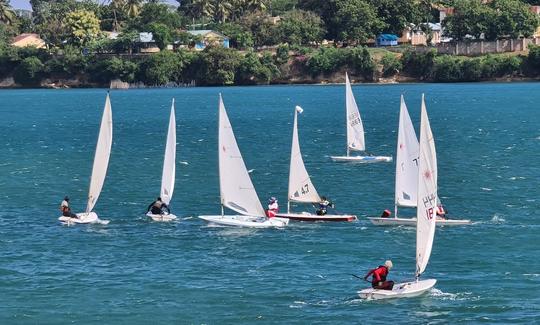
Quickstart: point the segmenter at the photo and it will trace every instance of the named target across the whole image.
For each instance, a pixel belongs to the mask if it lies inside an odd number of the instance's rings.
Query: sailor
[[[391,216],[391,211],[387,209],[385,209],[381,215],[380,218],[387,218]]]
[[[334,204],[330,201],[324,196],[321,197],[321,202],[319,202],[319,207],[316,212],[317,215],[326,215],[328,207],[334,208]]]
[[[61,203],[60,209],[62,213],[62,216],[64,216],[72,218],[78,218],[76,214],[72,213],[69,204],[69,197],[67,196],[65,196],[63,201]]]
[[[267,201],[269,202],[268,207],[267,211],[266,209],[266,214],[268,218],[272,218],[276,216],[279,210],[278,200],[274,197],[272,197]]]
[[[444,206],[441,204],[440,203],[437,207],[436,212],[437,217],[441,219],[447,219],[447,213]]]
[[[170,214],[170,210],[167,204],[164,203],[161,199],[161,197],[158,197],[156,201],[153,202],[149,205],[147,209],[147,214],[150,210],[152,214],[154,214],[159,215],[164,213],[166,209],[166,211],[169,215]]]
[[[373,289],[392,290],[394,285],[394,281],[387,281],[386,279],[390,270],[393,266],[392,261],[388,259],[383,265],[379,266],[375,269],[369,271],[364,278],[366,281],[371,274],[373,280],[371,281]]]

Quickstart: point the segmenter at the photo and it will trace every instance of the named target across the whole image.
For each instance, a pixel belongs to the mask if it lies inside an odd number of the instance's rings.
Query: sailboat
[[[175,181],[176,149],[176,127],[175,114],[174,99],[173,99],[171,108],[168,128],[167,139],[165,150],[163,167],[162,176],[160,196],[163,203],[165,203],[168,207],[173,194]],[[153,214],[150,210],[146,215],[156,221],[170,221],[178,218],[173,214],[164,212],[161,214]]]
[[[419,171],[417,177],[418,186],[416,200],[417,204],[416,233],[416,272],[414,281],[395,284],[392,290],[385,290],[369,288],[358,292],[361,298],[370,299],[400,298],[407,297],[412,297],[420,295],[432,288],[436,283],[435,279],[420,280],[419,278],[425,270],[431,254],[433,244],[436,225],[436,212],[438,199],[437,188],[437,162],[434,139],[431,130],[425,106],[426,105],[422,105],[421,112],[421,124],[419,158]]]
[[[417,208],[416,200],[418,169],[419,145],[414,128],[407,109],[404,99],[402,94],[401,98],[396,159],[395,193],[394,218],[367,217],[373,224],[383,226],[401,225],[408,226],[416,226],[416,218],[400,218],[398,215],[398,207]],[[471,220],[445,219],[437,217],[436,222],[437,226],[454,226],[471,224]],[[422,106],[425,109],[424,97],[422,95]]]
[[[383,156],[351,156],[349,151],[365,151],[365,140],[363,123],[352,90],[347,72],[346,75],[346,109],[347,131],[347,156],[331,156],[331,160],[338,162],[376,163],[377,162],[391,162],[393,157]]]
[[[96,149],[91,177],[86,211],[82,213],[78,213],[76,218],[61,216],[58,220],[65,223],[95,223],[108,224],[109,220],[100,220],[95,212],[92,211],[98,199],[102,189],[106,175],[112,144],[112,133],[113,129],[112,118],[112,112],[109,94],[107,94],[103,113],[100,128]]]
[[[289,177],[288,195],[287,214],[277,214],[278,217],[301,221],[354,221],[358,218],[354,215],[318,215],[305,212],[301,213],[290,213],[290,202],[318,204],[321,199],[308,174],[303,161],[298,138],[297,115],[303,111],[300,106],[296,106],[294,112],[293,133],[292,138],[291,155]]]
[[[220,191],[221,203],[221,215],[203,215],[198,217],[208,222],[221,225],[257,228],[279,227],[283,227],[287,225],[289,220],[277,217],[271,218],[267,218],[251,180],[235,138],[234,133],[225,109],[222,98],[220,93],[219,104],[219,134],[218,138],[219,166]],[[225,215],[224,207],[239,213],[238,215]]]

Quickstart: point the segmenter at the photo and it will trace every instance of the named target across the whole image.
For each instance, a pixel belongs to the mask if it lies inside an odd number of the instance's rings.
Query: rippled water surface
[[[106,90],[2,90],[0,99],[0,323],[124,323],[128,324],[169,323],[406,323],[537,322],[540,318],[540,221],[540,83],[517,83],[513,84],[365,85],[353,87],[365,125],[368,151],[379,155],[395,155],[400,93],[404,93],[413,122],[418,129],[420,97],[424,91],[436,144],[439,164],[439,193],[452,215],[474,220],[473,226],[437,229],[433,253],[424,276],[438,279],[435,290],[423,297],[380,302],[357,300],[356,291],[368,285],[352,277],[391,258],[395,264],[390,275],[396,280],[411,279],[415,266],[415,229],[374,227],[365,218],[393,206],[394,164],[355,165],[332,163],[328,156],[345,153],[344,86],[286,86],[112,91],[114,141],[107,179],[95,210],[109,225],[60,226],[58,206],[63,196],[69,194],[75,211],[84,210],[97,134]],[[305,111],[299,118],[299,136],[306,166],[319,193],[333,199],[339,211],[358,214],[358,223],[293,223],[285,229],[254,230],[207,226],[196,215],[220,213],[217,167],[217,94],[221,92],[248,169],[262,201],[274,195],[285,208],[293,110],[298,103]],[[171,97],[176,97],[178,130],[177,176],[172,208],[182,220],[168,224],[149,222],[143,214],[148,204],[159,194],[162,160]]]

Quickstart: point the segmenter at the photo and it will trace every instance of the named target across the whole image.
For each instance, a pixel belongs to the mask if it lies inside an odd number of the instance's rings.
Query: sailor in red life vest
[[[367,279],[371,274],[372,278],[372,287],[375,289],[392,290],[395,281],[385,281],[389,271],[393,266],[393,265],[391,260],[387,260],[383,265],[369,271],[364,278],[367,282]]]
[[[276,216],[279,210],[278,201],[275,197],[271,197],[269,200],[268,208],[266,211],[267,216],[268,218],[272,218]]]
[[[438,218],[442,219],[446,219],[446,212],[444,206],[441,204],[440,203],[437,207],[436,214]]]

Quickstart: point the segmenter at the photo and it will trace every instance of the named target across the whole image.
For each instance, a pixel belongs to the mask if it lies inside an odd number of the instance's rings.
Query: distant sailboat
[[[267,218],[250,178],[246,167],[238,146],[220,94],[219,103],[219,137],[218,141],[219,163],[220,194],[221,200],[221,215],[214,215],[200,216],[198,217],[208,222],[221,225],[257,228],[280,227],[286,226],[289,220],[275,217],[273,218]],[[224,215],[224,207],[239,213],[239,215]]]
[[[112,133],[113,129],[112,118],[112,110],[109,95],[107,94],[104,110],[102,117],[100,129],[97,143],[92,172],[89,189],[88,199],[86,211],[83,213],[78,213],[77,218],[73,218],[64,216],[59,217],[59,220],[65,223],[95,223],[108,224],[109,220],[100,220],[97,215],[93,210],[101,192],[104,182],[106,176],[112,143]]]
[[[297,114],[303,110],[298,106],[296,106],[294,114],[293,130],[291,150],[291,154],[289,178],[287,214],[278,213],[277,217],[288,218],[293,220],[306,221],[353,221],[357,219],[355,215],[318,215],[306,212],[300,213],[290,213],[290,202],[307,203],[318,204],[322,200],[313,184],[305,167],[299,145],[297,121]]]
[[[346,75],[346,109],[347,131],[347,156],[331,156],[332,159],[337,162],[351,162],[364,163],[387,162],[391,162],[393,157],[381,156],[351,156],[349,151],[365,151],[365,140],[363,123],[354,96],[347,72]]]
[[[168,207],[173,194],[175,182],[176,148],[176,129],[175,112],[174,99],[173,99],[171,108],[168,128],[167,139],[165,150],[162,177],[160,196],[162,200]],[[151,211],[146,214],[155,221],[170,221],[178,218],[173,214],[164,212],[161,214],[152,214]]]
[[[396,161],[395,192],[395,199],[394,218],[370,217],[368,218],[373,224],[383,226],[401,225],[412,226],[416,226],[416,218],[398,218],[398,207],[416,208],[416,200],[418,181],[417,183],[418,171],[419,143],[402,94],[401,98],[400,113],[399,122]],[[469,220],[445,219],[437,218],[436,224],[440,226],[466,225],[471,223]],[[424,97],[422,95],[422,107],[425,109]]]
[[[438,199],[437,188],[437,179],[438,175],[437,166],[437,162],[434,139],[431,130],[426,110],[422,104],[421,117],[420,148],[419,163],[419,172],[417,178],[418,185],[417,189],[416,248],[416,281],[395,284],[392,290],[384,290],[371,288],[362,290],[358,292],[361,298],[370,299],[379,299],[412,297],[420,295],[432,288],[436,283],[436,279],[419,280],[427,265],[431,254],[433,244],[436,225],[436,212]]]

